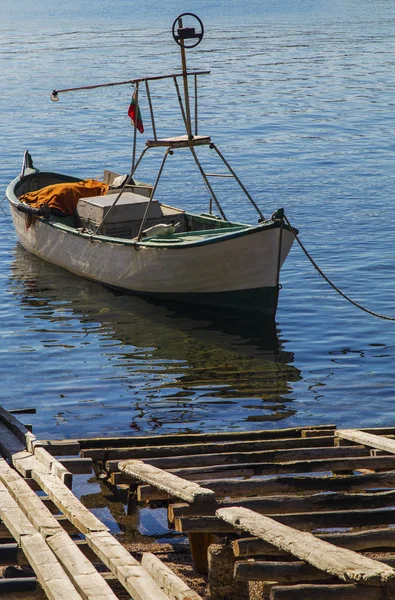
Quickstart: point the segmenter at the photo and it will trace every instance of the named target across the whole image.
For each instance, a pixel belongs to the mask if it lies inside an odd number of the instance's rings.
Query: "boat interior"
[[[122,195],[118,198],[120,189],[111,186],[117,174],[104,170],[104,181],[109,187],[105,195],[90,197],[81,197],[72,216],[63,214],[58,209],[50,209],[49,221],[59,223],[89,233],[95,233],[106,236],[127,239],[134,239],[138,234],[143,216],[148,207],[144,230],[148,230],[145,239],[150,239],[151,235],[149,230],[156,225],[162,224],[176,226],[176,231],[171,237],[176,240],[180,234],[197,232],[201,235],[221,234],[228,230],[236,231],[250,226],[232,223],[210,213],[197,215],[160,203],[154,199],[149,202],[152,186],[141,182],[135,181],[123,188]],[[15,196],[19,198],[25,194],[37,191],[56,184],[64,184],[67,191],[67,184],[81,181],[81,179],[61,174],[38,171],[24,175],[14,188]],[[160,233],[153,233],[151,237],[160,236]]]

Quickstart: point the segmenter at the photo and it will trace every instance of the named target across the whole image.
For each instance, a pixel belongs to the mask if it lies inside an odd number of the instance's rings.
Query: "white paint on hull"
[[[80,276],[122,289],[144,293],[207,293],[271,287],[277,285],[278,255],[281,228],[270,228],[219,242],[193,247],[157,248],[128,245],[112,241],[98,240],[85,235],[76,235],[64,228],[49,225],[36,219],[30,227],[26,228],[28,217],[19,211],[10,203],[13,220],[19,240],[27,250],[49,262],[64,268]],[[282,248],[281,265],[285,259],[292,245],[293,235],[284,228],[282,235]]]

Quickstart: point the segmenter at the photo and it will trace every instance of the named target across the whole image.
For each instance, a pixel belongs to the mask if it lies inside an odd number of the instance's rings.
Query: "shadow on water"
[[[63,423],[65,433],[78,435],[72,419],[86,422],[82,426],[87,435],[107,433],[110,429],[120,435],[133,431],[143,433],[162,433],[172,431],[203,431],[265,428],[296,413],[289,398],[290,384],[300,378],[299,371],[292,365],[293,355],[283,350],[275,326],[239,315],[198,310],[194,307],[164,306],[132,295],[116,293],[102,286],[77,277],[31,255],[17,244],[9,289],[20,305],[24,329],[28,328],[35,337],[35,350],[48,355],[41,365],[44,382],[46,368],[51,369],[51,390],[41,389],[41,396],[49,398],[50,390],[62,398],[57,403],[56,425]],[[86,402],[95,403],[100,399],[100,412],[86,413]],[[71,389],[67,368],[73,378],[85,384]],[[66,371],[57,377],[53,361],[58,361]],[[68,368],[65,358],[73,356]],[[90,419],[96,420],[95,425],[87,426]]]

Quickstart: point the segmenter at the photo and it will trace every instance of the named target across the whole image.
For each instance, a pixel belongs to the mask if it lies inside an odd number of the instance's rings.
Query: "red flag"
[[[140,133],[144,133],[144,127],[139,106],[137,106],[137,122],[136,119],[136,91],[135,91],[132,96],[132,97],[128,111],[128,116],[131,118],[133,126],[137,127]]]

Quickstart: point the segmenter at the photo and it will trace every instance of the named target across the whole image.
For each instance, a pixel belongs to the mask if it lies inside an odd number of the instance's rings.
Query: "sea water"
[[[395,222],[392,214],[395,200],[395,4],[384,0],[350,0],[334,1],[290,0],[278,4],[268,0],[144,2],[134,0],[52,1],[2,0],[0,26],[1,195],[21,168],[23,152],[28,147],[38,168],[100,178],[105,167],[124,174],[130,169],[133,139],[127,111],[132,91],[131,85],[61,95],[58,104],[50,101],[51,90],[178,72],[180,65],[179,49],[171,37],[172,22],[182,12],[196,12],[206,25],[202,44],[187,53],[188,67],[212,72],[200,78],[200,133],[212,136],[267,217],[282,205],[309,253],[332,281],[352,299],[374,311],[395,317]],[[1,319],[0,404],[8,408],[35,407],[38,413],[28,416],[38,437],[49,438],[277,428],[306,424],[334,423],[341,427],[395,426],[395,322],[381,320],[359,310],[330,288],[295,244],[282,270],[280,299],[275,327],[229,315],[157,305],[145,299],[115,293],[48,264],[24,251],[16,240],[6,200],[0,203],[0,311]],[[157,192],[168,202],[207,212],[208,198],[191,161],[184,162],[175,154]],[[151,91],[160,135],[175,131],[181,122],[173,86],[164,82],[152,85]],[[222,201],[227,216],[245,222],[256,222],[256,213],[225,180]],[[141,109],[149,136],[149,108],[142,92]],[[154,152],[147,167],[159,166],[160,156]],[[140,152],[145,138],[137,140]]]

